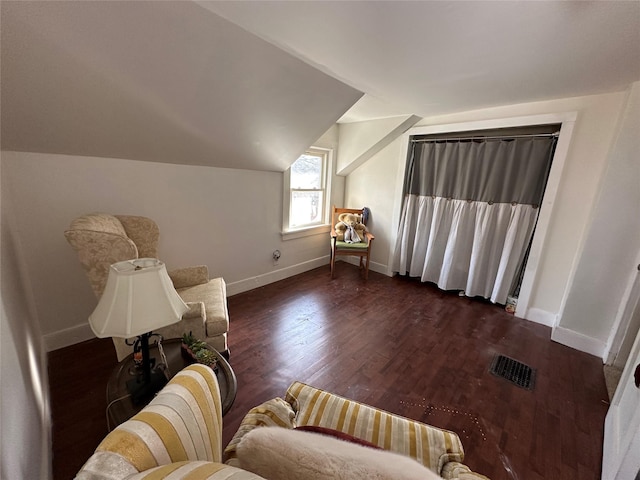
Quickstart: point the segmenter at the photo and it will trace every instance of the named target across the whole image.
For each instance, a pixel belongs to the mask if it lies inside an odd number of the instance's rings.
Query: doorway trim
[[[640,307],[640,251],[636,258],[635,265],[639,266],[634,268],[631,274],[616,316],[612,330],[607,343],[603,357],[605,365],[614,365],[620,368],[624,367],[624,363],[620,365],[620,359],[617,358],[620,352],[623,342],[631,340],[627,337],[635,338],[639,330],[630,330],[632,319]]]
[[[535,115],[427,126],[411,128],[404,133],[402,138],[401,163],[403,167],[398,169],[395,187],[395,198],[392,222],[396,227],[390,240],[390,248],[387,275],[393,276],[393,256],[402,206],[403,188],[407,157],[410,146],[410,136],[423,135],[526,126],[553,124],[560,124],[561,128],[545,191],[537,224],[524,274],[515,315],[522,318],[552,327],[557,325],[557,315],[530,307],[532,295],[538,278],[540,259],[548,234],[550,222],[569,148],[578,112],[559,113]]]

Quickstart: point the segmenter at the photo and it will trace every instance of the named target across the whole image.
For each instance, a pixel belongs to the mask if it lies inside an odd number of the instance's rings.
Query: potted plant
[[[217,364],[217,356],[208,346],[204,341],[199,340],[193,336],[192,331],[187,334],[183,334],[181,346],[181,350],[183,357],[193,362],[197,362],[208,366],[213,369],[215,369]]]

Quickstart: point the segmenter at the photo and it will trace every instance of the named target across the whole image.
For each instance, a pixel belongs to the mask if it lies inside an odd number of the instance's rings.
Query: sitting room
[[[313,478],[381,478],[517,479],[634,479],[640,471],[640,459],[632,451],[639,441],[640,287],[640,160],[640,2],[516,2],[324,2],[184,1],[73,2],[1,1],[1,224],[1,477],[14,479],[185,478]],[[121,286],[151,269],[163,292]]]

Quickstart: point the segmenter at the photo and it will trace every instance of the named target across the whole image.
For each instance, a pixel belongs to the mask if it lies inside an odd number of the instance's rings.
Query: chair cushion
[[[390,480],[427,480],[439,478],[436,474],[411,458],[395,453],[378,449],[374,449],[320,434],[277,427],[256,428],[244,436],[237,449],[238,458],[241,468],[257,474],[269,480],[358,480],[367,479]]]
[[[315,425],[333,429],[361,438],[386,450],[390,450],[410,457],[439,474],[447,462],[462,462],[464,458],[463,447],[457,434],[396,415],[378,409],[310,386],[299,382],[294,382],[287,391],[285,400],[292,405],[296,415],[296,425]]]
[[[201,284],[206,284],[209,280],[208,266],[202,265],[189,267],[176,269],[174,269],[168,272],[169,277],[170,277],[175,288],[178,289],[185,288]]]
[[[364,242],[350,243],[342,241],[336,241],[336,248],[339,249],[365,250],[368,248],[368,242]]]

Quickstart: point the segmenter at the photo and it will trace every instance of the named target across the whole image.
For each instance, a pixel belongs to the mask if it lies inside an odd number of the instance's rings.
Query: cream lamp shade
[[[90,326],[97,337],[121,337],[128,338],[142,335],[162,327],[178,322],[188,309],[176,291],[169,277],[164,263],[154,258],[141,258],[114,263],[110,267],[106,287],[94,311],[89,318]]]

